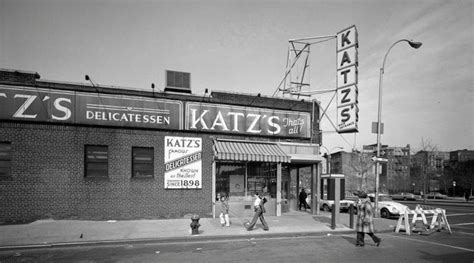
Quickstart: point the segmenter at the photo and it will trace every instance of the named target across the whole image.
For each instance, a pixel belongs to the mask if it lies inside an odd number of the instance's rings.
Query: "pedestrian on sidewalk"
[[[465,197],[466,202],[469,202],[470,196],[469,192],[467,190],[464,195]]]
[[[373,214],[374,214],[371,202],[367,195],[364,191],[360,191],[353,193],[358,196],[357,205],[357,209],[358,215],[357,213],[356,232],[357,232],[356,239],[356,246],[364,247],[365,243],[364,244],[365,232],[370,236],[376,245],[376,246],[380,246],[381,239],[374,234],[375,230],[373,218]]]
[[[254,195],[255,199],[254,204],[254,209],[255,213],[253,218],[251,222],[248,222],[248,221],[244,223],[244,227],[249,231],[251,231],[255,225],[259,218],[263,226],[264,231],[268,231],[270,229],[269,228],[264,218],[264,216],[265,210],[264,205],[267,201],[268,200],[264,197],[260,196],[260,194],[256,192]]]
[[[225,227],[230,227],[229,213],[229,209],[228,198],[223,194],[221,194],[220,197],[221,212],[220,213],[220,222],[222,227],[227,226]]]
[[[300,193],[299,196],[299,210],[301,210],[301,206],[305,207],[303,208],[306,209],[310,209],[310,207],[307,203],[306,198],[307,200],[307,193],[306,193],[304,188],[302,188]]]

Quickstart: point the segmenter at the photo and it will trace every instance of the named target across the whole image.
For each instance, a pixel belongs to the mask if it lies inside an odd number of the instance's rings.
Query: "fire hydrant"
[[[199,219],[200,219],[199,215],[195,214],[191,217],[192,223],[190,225],[192,231],[192,235],[200,234],[199,233],[199,226],[200,228]]]

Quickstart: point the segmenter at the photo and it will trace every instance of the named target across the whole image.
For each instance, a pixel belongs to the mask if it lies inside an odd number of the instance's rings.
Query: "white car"
[[[398,217],[405,212],[406,209],[408,209],[408,206],[402,204],[397,202],[394,202],[390,196],[385,194],[379,194],[378,204],[378,208],[380,216],[383,218]],[[367,194],[370,199],[373,205],[374,205],[375,199],[375,195],[373,194]]]
[[[340,200],[340,211],[343,212],[349,212],[350,205],[352,204],[354,205],[354,209],[356,209],[355,204],[355,202],[351,200]],[[331,211],[332,205],[334,204],[334,200],[322,200],[324,199],[320,200],[320,209],[325,211],[327,212]]]

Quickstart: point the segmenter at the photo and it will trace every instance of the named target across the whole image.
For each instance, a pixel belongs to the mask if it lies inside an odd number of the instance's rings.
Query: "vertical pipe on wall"
[[[317,209],[317,199],[318,193],[317,189],[318,189],[317,172],[317,168],[316,164],[312,164],[311,167],[311,173],[312,175],[311,180],[312,184],[311,195],[311,210],[313,215],[316,215],[318,210]]]
[[[322,164],[320,161],[319,163],[312,165],[316,167],[317,167],[316,178],[316,182],[315,201],[316,203],[313,202],[313,205],[315,212],[312,213],[315,214],[319,215],[320,211],[320,207],[321,189],[321,172]]]
[[[215,159],[212,163],[212,210],[213,218],[216,218],[216,164]]]
[[[280,163],[277,163],[277,185],[276,202],[276,216],[281,216],[281,194],[282,186],[281,188],[282,180],[282,163],[278,162]]]

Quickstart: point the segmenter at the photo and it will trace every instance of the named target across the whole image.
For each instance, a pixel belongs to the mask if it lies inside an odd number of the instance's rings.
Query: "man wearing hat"
[[[373,219],[373,209],[370,200],[367,195],[364,191],[358,191],[353,193],[358,196],[357,205],[357,210],[358,214],[357,215],[356,230],[357,234],[356,239],[356,246],[364,247],[365,243],[364,244],[365,232],[370,236],[377,246],[380,246],[381,239],[374,234],[375,230]]]

